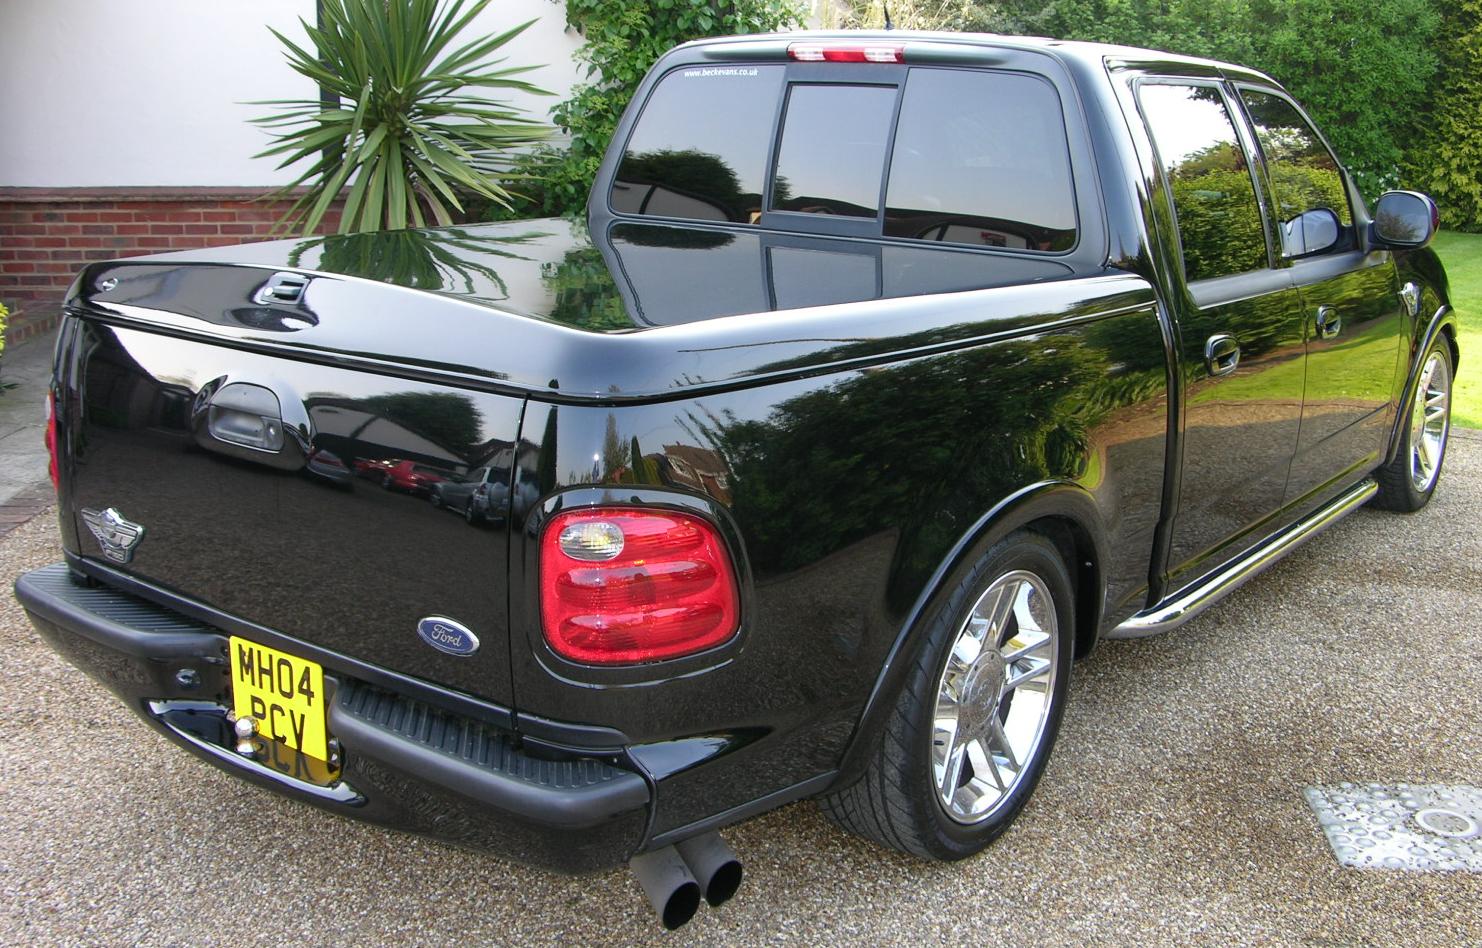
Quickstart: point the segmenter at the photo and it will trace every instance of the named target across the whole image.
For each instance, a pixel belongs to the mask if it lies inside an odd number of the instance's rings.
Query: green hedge
[[[566,0],[567,23],[586,39],[577,56],[587,64],[588,81],[574,88],[572,96],[553,111],[556,125],[571,136],[566,148],[547,147],[538,150],[517,168],[519,179],[510,181],[510,189],[521,193],[522,199],[506,216],[520,217],[536,214],[578,214],[584,210],[590,186],[623,111],[649,67],[667,50],[686,41],[709,36],[773,32],[800,23],[803,9],[793,0]]]
[[[1437,63],[1434,48],[1440,20],[1432,5],[1443,0],[1063,0],[1048,5],[1041,0],[1010,0],[999,5],[1005,14],[1002,26],[1017,31],[1146,47],[1237,62],[1265,71],[1284,85],[1311,112],[1368,198],[1402,183],[1406,139],[1418,107],[1425,103]]]
[[[1444,224],[1452,228],[1482,232],[1482,0],[1452,0],[1441,4],[1444,11],[1439,40],[1441,64],[1433,86],[1433,101],[1420,114],[1408,148],[1407,179],[1416,187],[1431,194],[1439,204]]]
[[[1413,187],[1435,195],[1448,226],[1482,230],[1482,0],[981,0],[935,6],[903,2],[891,10],[901,27],[992,30],[1119,43],[1234,61],[1265,71],[1286,86],[1313,115],[1370,200],[1392,187]],[[651,63],[674,44],[703,36],[776,30],[798,22],[797,0],[636,0],[566,0],[567,22],[587,39],[580,53],[591,77],[556,112],[557,124],[571,136],[570,148],[544,148],[525,161],[512,188],[526,192],[514,215],[582,212],[593,176],[623,108]],[[852,24],[879,20],[879,0],[858,0],[844,18]]]

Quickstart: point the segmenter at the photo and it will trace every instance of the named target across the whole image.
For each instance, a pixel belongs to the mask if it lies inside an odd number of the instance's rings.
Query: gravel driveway
[[[964,864],[938,867],[880,850],[835,830],[810,804],[795,805],[726,832],[748,871],[740,896],[718,912],[706,909],[680,934],[663,934],[625,871],[581,879],[556,877],[331,817],[235,781],[157,737],[96,685],[41,646],[12,598],[0,595],[0,936],[4,943],[282,944],[300,941],[353,943],[859,942],[1036,944],[1238,942],[1333,944],[1476,944],[1482,941],[1482,874],[1340,869],[1301,796],[1305,785],[1345,782],[1482,783],[1482,438],[1458,432],[1435,503],[1413,518],[1360,511],[1187,627],[1159,639],[1105,645],[1076,671],[1065,729],[1042,786],[1016,827],[985,854]],[[0,541],[0,581],[59,558],[53,518],[43,515]]]

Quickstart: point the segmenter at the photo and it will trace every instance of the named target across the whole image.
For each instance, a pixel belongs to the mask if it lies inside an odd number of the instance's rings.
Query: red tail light
[[[57,441],[55,400],[52,392],[48,391],[46,403],[47,412],[46,416],[45,443],[49,454],[48,474],[55,490],[59,491],[59,471]]]
[[[853,62],[904,63],[904,47],[899,45],[879,44],[857,45],[828,45],[817,43],[791,43],[787,50],[789,58],[797,61],[818,62]]]
[[[716,527],[696,516],[676,512],[622,507],[580,509],[556,515],[544,530],[541,546],[540,594],[543,632],[552,649],[566,659],[586,664],[633,664],[670,659],[711,649],[733,638],[739,627],[738,591],[733,565]]]

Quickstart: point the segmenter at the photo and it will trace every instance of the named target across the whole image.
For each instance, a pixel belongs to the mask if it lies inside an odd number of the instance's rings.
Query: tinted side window
[[[1265,159],[1277,205],[1275,216],[1282,222],[1290,221],[1307,211],[1327,209],[1337,214],[1341,227],[1351,227],[1352,216],[1342,172],[1337,162],[1313,129],[1289,102],[1274,95],[1246,90],[1242,95]]]
[[[879,294],[877,286],[879,265],[877,256],[872,253],[844,253],[774,246],[769,252],[772,286],[777,309],[787,309],[875,299]]]
[[[630,137],[610,194],[614,211],[697,220],[755,223],[760,214],[768,147],[784,70],[781,66],[685,67],[666,75],[656,87]]]
[[[672,325],[722,316],[769,311],[760,238],[752,232],[686,231],[678,228],[629,223],[614,228],[611,236],[639,308],[639,325]]]
[[[1071,249],[1076,241],[1076,217],[1067,136],[1059,97],[1049,83],[1024,75],[919,68],[910,72],[892,156],[885,226],[885,235],[1049,252]]]
[[[1144,84],[1137,95],[1172,193],[1188,281],[1242,273],[1268,266],[1265,235],[1254,184],[1230,116],[1217,88],[1164,84]]]
[[[773,210],[873,218],[877,217],[882,173],[896,95],[895,86],[865,86],[797,84],[790,90],[774,181]]]

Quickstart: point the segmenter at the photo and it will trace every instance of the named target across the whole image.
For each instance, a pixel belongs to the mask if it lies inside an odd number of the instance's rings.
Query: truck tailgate
[[[430,502],[429,493],[438,483],[459,482],[487,467],[509,468],[524,400],[288,359],[84,319],[73,342],[65,392],[71,422],[64,462],[72,473],[67,514],[75,518],[82,554],[155,586],[333,652],[505,704],[512,703],[508,656],[506,491],[470,517]],[[276,397],[283,421],[282,448],[269,451],[232,442],[232,418],[256,411],[264,390]],[[449,617],[478,637],[472,655],[446,654],[419,637],[419,621],[427,617]],[[106,549],[93,525],[109,512],[143,531],[129,550]]]

